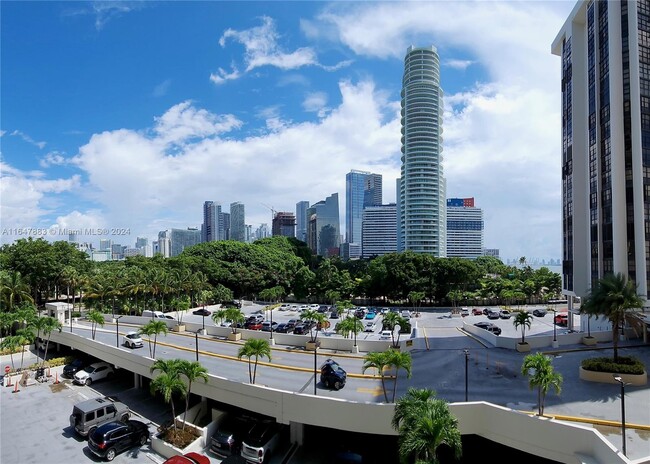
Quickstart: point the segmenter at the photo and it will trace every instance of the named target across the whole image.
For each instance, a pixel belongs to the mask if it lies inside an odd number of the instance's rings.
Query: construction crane
[[[277,212],[273,207],[268,205],[264,203],[260,203],[264,206],[270,210],[272,214],[271,219],[271,226],[273,223],[273,219],[274,219]]]

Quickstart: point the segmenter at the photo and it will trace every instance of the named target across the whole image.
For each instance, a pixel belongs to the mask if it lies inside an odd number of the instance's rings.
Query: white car
[[[310,303],[309,308],[313,310],[318,310],[320,306],[319,304],[311,304]]]
[[[73,382],[79,384],[88,386],[96,381],[107,378],[112,378],[115,373],[113,368],[108,362],[96,362],[79,371],[74,375]]]
[[[380,334],[380,340],[391,340],[392,338],[392,332],[389,330],[382,330]]]
[[[408,310],[402,310],[401,313],[401,317],[403,317],[409,319],[411,318],[411,312]]]
[[[364,332],[374,332],[376,327],[376,322],[374,321],[367,321],[365,325]]]
[[[231,327],[232,325],[232,321],[230,320],[225,320],[219,324],[221,325],[219,326],[224,327]]]
[[[143,347],[143,341],[139,333],[134,331],[132,331],[125,334],[123,341],[124,346],[132,349],[135,348],[139,348]]]

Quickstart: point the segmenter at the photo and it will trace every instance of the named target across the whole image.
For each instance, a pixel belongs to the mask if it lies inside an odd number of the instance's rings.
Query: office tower
[[[171,249],[170,250],[170,256],[173,257],[180,255],[184,249],[188,248],[201,242],[201,232],[198,228],[176,229],[172,228],[170,234]]]
[[[475,259],[484,254],[484,228],[483,213],[482,209],[475,207],[474,198],[453,198],[447,199],[447,257],[454,257],[471,259]]]
[[[162,257],[166,258],[171,256],[171,232],[168,230],[158,232],[158,249],[157,253],[161,255]]]
[[[142,248],[148,245],[148,239],[143,237],[137,237],[136,239],[135,248]]]
[[[308,224],[307,231],[307,244],[314,254],[326,257],[339,255],[339,238],[340,240],[339,210],[338,193],[334,193],[324,200],[318,202],[307,209]]]
[[[220,235],[220,231],[222,230],[223,226],[221,222],[221,207],[220,203],[213,201],[205,201],[203,208],[203,222],[201,227],[202,241],[206,242],[218,240],[224,240]]]
[[[356,243],[349,243],[345,242],[340,244],[339,251],[339,255],[342,260],[360,259],[362,250],[360,244]]]
[[[73,244],[78,242],[78,235],[76,230],[75,232],[73,232],[69,233],[68,240],[68,242]]]
[[[219,228],[219,240],[231,240],[231,217],[230,213],[226,213],[222,212],[219,216],[220,217]]]
[[[384,205],[370,206],[366,207],[363,212],[362,239],[362,258],[370,258],[375,256],[379,256],[397,251],[397,205],[394,203]]]
[[[294,214],[290,212],[277,212],[273,220],[272,227],[272,236],[280,236],[295,237],[296,219]]]
[[[124,259],[124,251],[125,247],[119,244],[112,244],[110,249],[111,253],[111,259],[114,260],[119,260]]]
[[[561,145],[562,205],[562,278],[563,294],[570,296],[586,296],[596,280],[610,273],[623,273],[638,285],[637,294],[644,298],[649,298],[650,236],[650,199],[647,186],[650,182],[650,46],[648,39],[649,1],[630,2],[580,1],[576,5],[553,42],[552,53],[560,57],[558,83],[561,87],[562,141]],[[567,298],[571,311],[574,298]]]
[[[252,225],[245,225],[245,242],[247,243],[251,243],[253,240],[253,236]]]
[[[230,239],[235,241],[246,242],[245,208],[243,203],[239,202],[235,202],[230,204]]]
[[[401,97],[402,164],[398,195],[400,212],[400,250],[408,250],[419,253],[426,253],[438,257],[444,257],[446,253],[446,203],[442,161],[442,137],[443,93],[440,87],[440,77],[439,58],[435,47],[417,48],[411,45],[406,54]]]
[[[372,206],[381,204],[382,198],[382,179],[381,175],[363,171],[353,170],[346,175],[346,242],[361,244],[361,233],[363,208],[366,206]]]
[[[254,239],[257,240],[269,237],[270,236],[267,224],[263,223],[257,228],[254,235],[255,235]]]
[[[99,242],[99,251],[104,251],[111,250],[112,242],[112,240],[110,239],[100,239]]]
[[[307,210],[309,207],[309,201],[299,201],[296,205],[296,238],[302,241],[307,242],[307,225],[308,223]]]

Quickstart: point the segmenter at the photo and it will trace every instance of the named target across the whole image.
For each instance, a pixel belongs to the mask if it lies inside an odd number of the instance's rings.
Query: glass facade
[[[307,243],[312,252],[320,256],[338,256],[339,252],[340,236],[338,193],[334,193],[323,201],[319,201],[307,209],[308,226],[307,227]]]
[[[446,256],[446,204],[442,160],[442,116],[443,110],[439,58],[435,47],[420,48],[410,47],[406,54],[401,97],[402,162],[398,196],[399,200],[399,244],[398,249],[430,254],[440,257]]]
[[[346,175],[346,242],[351,243],[362,244],[362,219],[364,207],[370,206],[381,205],[382,199],[382,175],[366,172],[353,170]]]

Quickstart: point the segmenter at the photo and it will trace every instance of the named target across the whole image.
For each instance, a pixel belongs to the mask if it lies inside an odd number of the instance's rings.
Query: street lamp
[[[318,345],[314,343],[314,394],[316,397],[317,393],[317,355]]]
[[[199,361],[198,342],[198,335],[199,331],[197,330],[195,333],[195,349],[196,359],[197,363]]]
[[[273,340],[273,308],[271,308],[270,313],[270,340]]]
[[[115,318],[116,320],[116,347],[119,347],[119,319],[123,317],[124,316],[119,316]]]
[[[622,435],[622,450],[624,455],[626,456],[626,432],[625,409],[625,385],[627,385],[620,376],[614,376],[614,380],[620,384],[621,388],[621,413]]]
[[[203,312],[202,315],[202,334],[206,333],[205,332],[205,312]]]
[[[554,318],[553,321],[553,332],[554,336],[553,341],[556,342],[557,342],[556,333],[556,327],[557,323],[556,318],[556,309],[553,309]]]
[[[469,351],[468,349],[464,349],[465,361],[465,402],[469,401],[468,400],[468,369]]]

